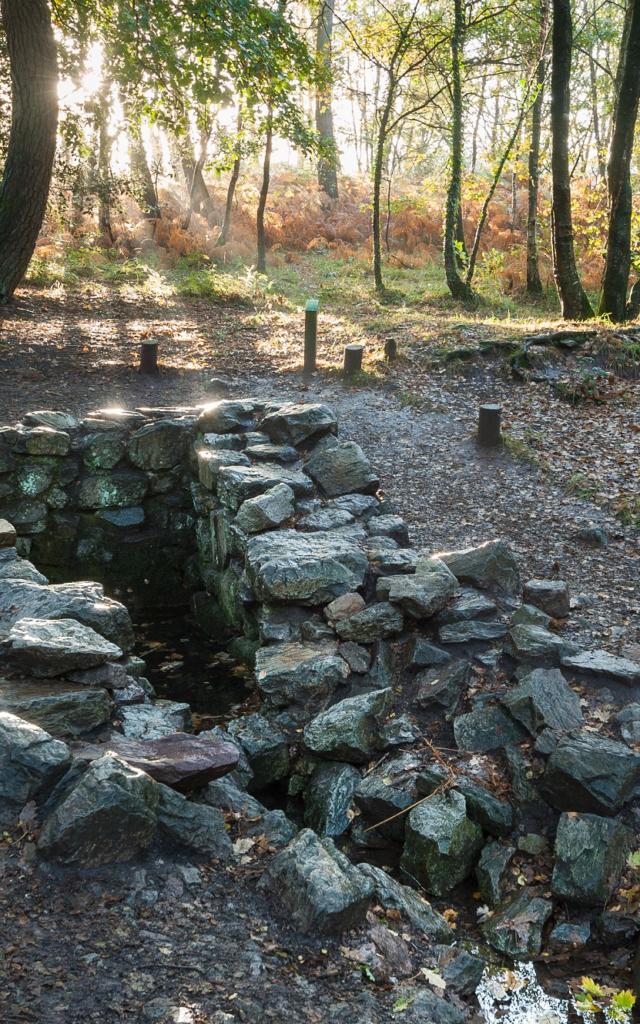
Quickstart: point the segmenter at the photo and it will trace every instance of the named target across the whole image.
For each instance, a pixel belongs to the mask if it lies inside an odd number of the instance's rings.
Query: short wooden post
[[[344,352],[344,377],[351,377],[360,371],[362,367],[362,361],[364,349],[364,345],[355,343],[345,345]]]
[[[145,374],[158,374],[159,370],[158,363],[158,341],[143,341],[140,346],[139,372]]]
[[[304,357],[304,362],[303,373],[308,374],[315,372],[316,368],[317,344],[317,328],[319,300],[315,299],[309,299],[306,304],[305,309]]]
[[[477,436],[478,443],[484,447],[495,447],[500,446],[502,442],[501,435],[501,415],[502,409],[500,405],[491,403],[479,405],[478,431]]]
[[[394,362],[397,358],[398,352],[397,339],[389,337],[385,340],[384,349],[385,357],[388,362]]]

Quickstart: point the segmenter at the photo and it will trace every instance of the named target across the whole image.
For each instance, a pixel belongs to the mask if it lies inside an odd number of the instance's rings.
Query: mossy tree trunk
[[[333,100],[331,79],[332,71],[332,40],[334,12],[333,7],[333,0],[321,0],[318,16],[316,48],[317,60],[324,72],[325,80],[317,87],[315,112],[316,128],[321,142],[325,144],[327,151],[321,154],[318,163],[318,186],[333,199],[338,199],[337,161],[332,106]]]
[[[473,298],[472,290],[460,275],[456,239],[461,195],[463,137],[463,103],[461,73],[464,42],[464,17],[463,0],[454,0],[454,23],[451,39],[451,98],[452,102],[451,129],[450,179],[446,198],[443,253],[446,278],[447,284],[453,298],[468,301]]]

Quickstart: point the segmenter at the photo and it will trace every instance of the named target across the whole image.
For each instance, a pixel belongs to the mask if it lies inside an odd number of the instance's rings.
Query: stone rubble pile
[[[38,852],[47,862],[89,866],[137,858],[159,843],[227,861],[235,855],[229,835],[263,838],[273,852],[261,883],[296,928],[320,934],[361,925],[374,902],[398,913],[436,944],[453,942],[451,926],[422,896],[443,899],[468,880],[485,901],[480,927],[485,942],[501,955],[524,959],[594,941],[625,945],[639,926],[606,907],[621,879],[638,827],[640,704],[635,702],[640,666],[604,651],[582,651],[564,634],[571,596],[560,580],[521,580],[516,558],[501,539],[457,553],[417,552],[409,546],[408,528],[389,501],[378,498],[379,479],[358,444],[338,440],[336,419],[328,406],[219,401],[198,412],[161,410],[146,424],[119,413],[117,428],[95,425],[80,451],[89,452],[91,476],[81,478],[78,503],[96,513],[95,494],[106,496],[105,438],[116,468],[124,450],[148,488],[165,473],[188,482],[193,505],[173,525],[180,533],[189,521],[197,545],[195,560],[181,539],[196,622],[254,665],[259,709],[197,737],[190,734],[189,705],[155,699],[140,660],[132,656],[133,632],[127,610],[93,583],[47,583],[24,513],[0,525],[0,814],[8,825],[30,800],[38,805]],[[0,481],[36,473],[48,476],[52,458],[69,459],[70,434],[56,414],[39,414],[38,425],[10,428],[11,454]],[[608,703],[620,705],[603,735],[585,717],[605,685]],[[114,489],[107,498],[133,522],[132,493]],[[298,810],[297,822],[259,802],[277,790],[283,807]],[[55,526],[46,521],[47,545],[55,548]],[[54,483],[32,497],[45,505]],[[163,538],[147,555],[162,559]],[[27,537],[38,568],[25,558]]]

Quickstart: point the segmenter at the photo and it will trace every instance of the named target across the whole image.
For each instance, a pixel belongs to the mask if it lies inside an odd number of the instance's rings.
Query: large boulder
[[[408,877],[417,880],[430,894],[441,895],[448,892],[470,874],[482,845],[482,832],[478,825],[468,818],[465,797],[455,790],[438,794],[426,799],[409,813],[406,825],[405,840],[401,861],[401,867]]]
[[[474,820],[488,833],[498,836],[508,835],[513,829],[514,820],[513,809],[507,801],[496,796],[489,789],[458,771],[455,777],[455,789],[465,797],[469,816]],[[450,781],[446,769],[437,763],[423,767],[416,779],[417,792],[423,795],[429,795]]]
[[[397,757],[383,763],[366,774],[362,779],[355,793],[355,802],[367,824],[376,825],[376,832],[393,840],[403,841],[404,835],[406,816],[401,813],[416,802],[418,796],[415,780],[417,761],[412,754],[402,754]]]
[[[352,764],[338,763],[321,763],[316,766],[309,779],[304,794],[304,824],[321,836],[337,837],[344,834],[350,826],[352,817],[349,813],[351,808],[355,791],[361,779],[361,773]]]
[[[154,740],[180,732],[185,731],[191,726],[191,709],[188,703],[165,700],[157,700],[152,704],[145,704],[122,707],[119,711],[123,735],[129,739]]]
[[[359,445],[354,442],[348,442],[318,445],[305,466],[306,471],[326,495],[334,497],[355,492],[374,494],[381,483]]]
[[[113,754],[108,754],[90,764],[84,775],[68,792],[44,823],[38,842],[39,853],[47,860],[66,865],[93,867],[105,864],[126,862],[136,857],[150,846],[156,833],[159,787],[151,778],[128,764]]]
[[[55,784],[71,763],[70,751],[64,743],[53,738],[41,728],[7,712],[0,711],[0,823],[8,824],[27,802],[45,795]]]
[[[538,665],[559,666],[563,659],[578,652],[579,648],[576,644],[539,626],[526,624],[512,626],[505,645],[505,651],[518,661]]]
[[[331,409],[326,405],[319,403],[289,403],[281,406],[276,410],[268,412],[260,422],[259,429],[265,432],[274,442],[298,445],[310,439],[337,432],[337,420]]]
[[[558,619],[566,618],[570,613],[570,599],[568,587],[564,581],[556,580],[532,579],[525,583],[523,591],[523,601],[528,604],[540,609],[551,618]]]
[[[244,452],[235,450],[201,448],[196,453],[199,481],[207,490],[215,492],[217,488],[218,477],[221,469],[230,466],[251,466],[250,460]]]
[[[290,519],[293,515],[295,506],[295,496],[293,490],[286,484],[282,483],[258,496],[248,499],[242,503],[236,517],[235,524],[246,533],[251,534],[273,529]]]
[[[304,744],[308,751],[319,757],[358,764],[366,763],[381,746],[381,736],[382,720],[392,694],[390,688],[345,699],[317,715],[304,730]]]
[[[550,756],[540,783],[542,794],[551,805],[561,811],[578,811],[608,816],[616,813],[631,796],[640,778],[640,756],[623,743],[598,734],[584,731],[576,735],[562,738]]]
[[[253,773],[251,788],[258,791],[286,777],[289,770],[289,752],[285,735],[279,727],[257,712],[234,720],[227,726],[229,734],[243,749]]]
[[[542,729],[549,728],[558,732],[568,732],[580,728],[584,722],[579,697],[568,685],[559,669],[547,669],[539,668],[522,677],[519,684],[511,690],[501,700],[512,716],[517,720],[534,736]]]
[[[85,476],[80,483],[78,495],[78,508],[85,510],[138,506],[148,492],[149,484],[147,475],[140,471],[124,469],[108,472],[106,471]]]
[[[555,840],[555,862],[552,879],[552,890],[558,898],[581,904],[594,905],[605,904],[613,892],[620,878],[633,837],[631,832],[620,822],[590,814],[563,813],[560,817]]]
[[[273,859],[267,870],[267,878],[287,916],[298,929],[313,934],[337,933],[356,926],[363,921],[374,890],[373,883],[367,878],[338,851],[330,838],[320,839],[309,829],[304,829],[290,844]]]
[[[281,484],[286,484],[292,489],[297,498],[309,497],[313,492],[313,484],[309,477],[300,471],[275,464],[263,463],[264,464],[246,466],[238,465],[228,465],[221,468],[218,473],[218,496],[224,505],[235,512],[245,500],[255,497]]]
[[[525,889],[498,909],[493,915],[482,923],[481,928],[488,943],[501,954],[517,959],[527,960],[539,954],[542,946],[542,931],[553,910],[552,902],[539,896],[533,892]]]
[[[91,628],[116,645],[126,651],[130,650],[134,641],[131,619],[128,611],[124,605],[105,596],[102,585],[91,582],[83,582],[49,585],[18,579],[3,580],[0,590],[0,636],[6,635],[14,623],[21,619],[73,619]]]
[[[364,608],[349,617],[340,619],[336,624],[336,631],[342,640],[364,643],[371,643],[378,639],[388,638],[401,632],[404,624],[404,619],[401,611],[388,602],[381,601]]]
[[[46,577],[36,569],[34,565],[26,559],[20,557],[14,547],[8,547],[4,548],[0,547],[0,582],[11,579],[29,581],[42,584],[46,584],[48,581]]]
[[[133,433],[129,439],[128,452],[131,462],[140,469],[154,471],[170,469],[179,464],[184,457],[189,437],[189,429],[186,423],[170,419],[166,419],[147,424]]]
[[[296,713],[306,718],[325,705],[337,686],[345,683],[349,675],[349,665],[338,655],[335,644],[283,643],[261,648],[256,653],[255,671],[258,689],[271,707],[288,709],[290,713]]]
[[[210,432],[220,434],[236,431],[246,431],[252,427],[254,414],[256,407],[255,402],[248,400],[220,400],[204,406],[198,418],[197,425],[198,431],[205,434]]]
[[[0,709],[15,714],[40,727],[56,737],[77,736],[88,732],[110,720],[114,705],[105,689],[63,684],[57,681],[52,683],[12,682],[0,679]]]
[[[176,732],[153,739],[136,740],[113,737],[108,742],[108,749],[115,753],[132,766],[146,773],[157,781],[182,792],[187,792],[202,787],[212,780],[223,776],[237,768],[241,753],[234,744],[222,740],[207,730],[196,736],[182,732]]]
[[[363,583],[368,566],[366,556],[353,536],[331,531],[307,534],[285,529],[252,537],[247,545],[246,560],[248,574],[258,599],[262,601],[286,602],[309,605],[324,604],[343,594],[357,590]]]
[[[383,870],[371,864],[364,863],[359,866],[361,872],[374,883],[376,901],[384,908],[401,912],[414,927],[425,934],[430,940],[441,943],[452,943],[454,936],[451,927],[444,917],[432,908],[431,904],[410,887],[403,885],[392,878]]]
[[[523,727],[500,707],[496,705],[480,704],[471,711],[455,718],[453,726],[457,747],[461,750],[472,752],[485,752],[516,744],[524,740],[527,735]]]
[[[454,711],[467,689],[472,671],[469,662],[461,659],[457,659],[425,670],[416,676],[417,691],[415,701],[419,708],[443,707],[449,712]]]
[[[121,657],[123,653],[121,649],[103,637],[91,628],[71,619],[41,619],[22,618],[12,626],[5,642],[11,660],[23,669],[31,671],[34,675],[47,677],[58,676],[70,671],[90,668]]]
[[[390,602],[398,605],[414,619],[424,619],[433,616],[444,608],[457,589],[457,581],[451,573],[435,572],[420,574],[416,571],[415,575],[402,575],[382,577],[378,590],[379,597],[385,592]]]
[[[232,844],[226,829],[224,814],[218,809],[204,804],[191,802],[183,795],[160,784],[157,814],[159,838],[207,857],[225,860],[231,858],[233,851]]]
[[[478,547],[446,553],[439,555],[459,581],[484,589],[496,588],[511,594],[517,593],[520,586],[520,579],[517,560],[507,544],[500,540],[486,542]]]

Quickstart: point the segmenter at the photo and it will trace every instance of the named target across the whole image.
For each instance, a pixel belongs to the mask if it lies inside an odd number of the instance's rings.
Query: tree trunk
[[[182,169],[185,176],[189,193],[189,212],[186,221],[188,226],[192,212],[198,213],[205,217],[208,223],[212,224],[215,218],[215,208],[202,173],[202,169],[206,160],[206,146],[208,142],[208,137],[202,141],[200,158],[196,160],[190,145],[183,140],[180,141],[181,161]]]
[[[319,187],[333,199],[338,199],[337,162],[337,153],[335,143],[332,103],[333,98],[331,81],[332,69],[333,0],[321,0],[318,17],[316,50],[318,62],[325,76],[325,80],[317,87],[315,113],[316,128],[321,142],[328,150],[319,157],[317,170]]]
[[[139,122],[135,118],[135,114],[131,111],[127,111],[129,148],[129,157],[132,175],[143,215],[147,219],[158,219],[161,215],[156,188],[149,165]]]
[[[618,89],[615,102],[612,133],[607,170],[609,198],[609,216],[606,258],[600,306],[600,314],[609,314],[614,321],[624,320],[627,314],[627,291],[631,260],[631,236],[632,194],[630,168],[640,96],[640,0],[629,0],[628,19],[617,79]]]
[[[384,292],[384,285],[382,273],[381,234],[380,216],[381,204],[381,191],[384,161],[384,155],[389,121],[395,93],[396,85],[394,77],[390,74],[387,92],[379,123],[375,149],[373,172],[372,219],[373,263],[374,280],[376,291]]]
[[[264,221],[265,210],[269,191],[271,158],[273,138],[273,129],[272,112],[270,108],[267,115],[266,136],[263,165],[263,173],[256,219],[257,241],[257,253],[256,268],[259,273],[266,274],[266,245]]]
[[[598,102],[597,81],[597,73],[596,64],[592,54],[589,54],[589,61],[590,87],[592,109],[592,122],[595,146],[599,181],[606,179],[606,168],[604,158],[604,151],[602,139]]]
[[[570,0],[553,0],[551,100],[552,170],[552,231],[554,276],[561,304],[562,315],[565,319],[580,320],[594,315],[592,309],[579,277],[575,256],[571,204],[571,189],[569,167],[568,144],[570,109],[570,80],[573,36]]]
[[[471,165],[470,169],[472,174],[476,174],[478,151],[478,139],[480,126],[484,114],[485,106],[485,96],[487,79],[487,75],[483,75],[477,113],[474,127],[472,142]]]
[[[528,159],[528,201],[527,224],[527,283],[526,290],[529,295],[541,295],[543,291],[538,262],[538,244],[537,240],[538,222],[539,171],[544,85],[546,73],[546,62],[544,52],[547,34],[549,13],[547,0],[542,0],[540,7],[540,55],[537,67],[536,80],[536,93],[531,116],[531,132]]]
[[[446,201],[443,254],[447,284],[452,295],[456,299],[469,300],[473,298],[473,291],[460,276],[455,242],[461,194],[463,131],[462,123],[463,107],[461,76],[461,61],[464,42],[464,21],[463,0],[454,0],[454,26],[451,39],[452,77],[451,86],[452,104],[450,178]]]
[[[8,302],[25,273],[34,250],[45,213],[55,152],[58,109],[58,76],[56,47],[46,0],[1,0],[0,7],[11,69],[12,115],[8,147],[0,193],[0,303]]]
[[[232,166],[232,171],[228,186],[225,206],[225,210],[223,222],[219,236],[216,242],[216,246],[222,246],[227,243],[229,236],[231,227],[235,192],[240,173],[241,159],[240,155],[237,155]]]
[[[111,222],[112,178],[111,161],[112,139],[109,130],[109,125],[111,86],[109,81],[105,79],[99,91],[96,102],[95,111],[98,139],[98,158],[97,162],[98,180],[98,224],[100,233],[106,240],[109,246],[113,246],[115,240]]]

